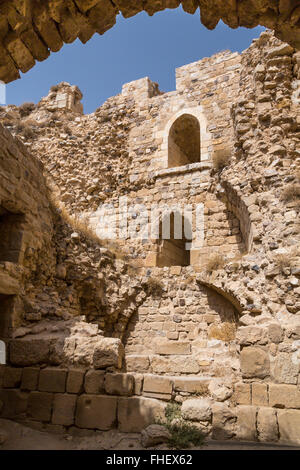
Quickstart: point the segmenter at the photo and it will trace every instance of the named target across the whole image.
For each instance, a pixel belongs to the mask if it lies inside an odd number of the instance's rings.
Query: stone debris
[[[212,413],[210,400],[204,398],[202,399],[189,399],[185,401],[182,406],[182,415],[184,419],[194,421],[210,421]]]
[[[155,446],[159,444],[165,443],[169,440],[171,436],[168,430],[164,426],[156,424],[154,424],[147,426],[141,433],[141,442],[143,447],[147,448]]]

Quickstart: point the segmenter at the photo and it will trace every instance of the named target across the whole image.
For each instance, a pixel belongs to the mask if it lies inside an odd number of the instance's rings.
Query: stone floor
[[[0,450],[141,450],[143,448],[140,442],[140,434],[129,434],[121,433],[115,430],[104,432],[92,432],[85,436],[78,436],[55,434],[43,431],[39,431],[8,420],[0,419]],[[200,448],[193,448],[193,450],[299,450],[300,447],[291,447],[272,444],[249,443],[249,442],[208,441]],[[169,448],[164,445],[161,445],[154,448],[164,450]]]

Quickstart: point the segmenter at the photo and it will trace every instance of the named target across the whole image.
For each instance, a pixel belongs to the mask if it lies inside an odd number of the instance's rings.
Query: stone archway
[[[31,69],[37,61],[43,61],[53,52],[59,51],[65,43],[71,43],[78,38],[85,44],[96,32],[102,34],[115,25],[117,14],[122,13],[125,18],[131,17],[144,10],[151,16],[156,12],[169,8],[176,8],[182,5],[183,10],[193,15],[200,7],[200,14],[201,22],[209,29],[214,29],[220,20],[232,28],[240,26],[251,28],[261,25],[273,29],[278,38],[289,43],[296,48],[300,48],[300,6],[293,2],[283,2],[279,0],[267,0],[263,2],[248,1],[242,0],[223,2],[216,0],[85,0],[48,0],[36,2],[3,0],[0,7],[0,80],[7,83],[20,77],[20,71],[24,73]]]

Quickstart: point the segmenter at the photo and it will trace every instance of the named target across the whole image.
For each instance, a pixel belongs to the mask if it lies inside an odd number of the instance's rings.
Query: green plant
[[[147,285],[151,294],[154,295],[159,295],[162,293],[163,289],[163,284],[158,280],[152,277],[149,277],[147,281]]]
[[[27,139],[31,139],[35,136],[35,132],[34,131],[30,126],[25,125],[25,126],[22,131],[21,134],[21,135]]]
[[[179,423],[173,424],[166,424],[166,427],[170,433],[171,437],[168,443],[169,447],[179,449],[189,448],[193,444],[194,446],[198,446],[202,445],[204,441],[204,437],[200,430],[195,426],[188,423],[181,421],[177,422]]]
[[[24,117],[29,115],[34,110],[35,106],[35,104],[31,102],[26,102],[19,106],[19,110],[21,117]]]
[[[213,253],[215,254],[211,254],[206,263],[205,266],[207,272],[212,273],[212,272],[217,270],[223,268],[225,264],[225,259],[223,255],[219,253]]]
[[[212,160],[213,166],[216,171],[219,171],[229,165],[231,157],[230,153],[227,149],[224,149],[220,150],[215,150],[214,155],[213,153]]]
[[[22,133],[25,127],[25,125],[21,122],[17,122],[15,125],[15,131],[18,133]]]
[[[292,184],[287,185],[284,189],[281,195],[281,199],[286,202],[289,202],[294,201],[300,198],[300,184],[296,183],[292,183]]]
[[[273,260],[275,264],[279,269],[283,274],[286,268],[290,268],[297,265],[297,262],[300,254],[300,250],[298,247],[294,247],[285,253],[280,253],[276,254],[273,258]]]
[[[181,419],[181,407],[178,403],[170,402],[172,403],[168,403],[165,410],[165,415],[167,422],[171,423],[174,419]]]
[[[181,406],[176,403],[168,403],[165,410],[165,421],[161,421],[157,424],[164,425],[169,432],[171,437],[170,438],[168,444],[170,448],[181,449],[189,448],[193,444],[194,446],[198,446],[202,445],[204,441],[204,437],[202,433],[196,426],[184,421],[181,416]]]

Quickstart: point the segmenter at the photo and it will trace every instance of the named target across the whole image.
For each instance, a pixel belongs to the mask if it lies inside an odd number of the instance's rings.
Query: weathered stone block
[[[18,390],[12,390],[7,389],[3,390],[0,390],[0,415],[2,418],[13,419],[22,415],[26,413],[28,398],[28,393],[22,392]]]
[[[235,384],[234,389],[234,397],[233,395],[234,400],[237,404],[244,405],[250,405],[251,403],[251,385],[246,383],[245,383],[240,382]]]
[[[255,405],[264,406],[268,406],[268,389],[267,384],[263,383],[252,383],[252,404]]]
[[[280,441],[281,443],[294,444],[300,444],[300,411],[296,410],[278,410],[277,413],[279,429]]]
[[[148,374],[144,375],[144,380],[143,391],[145,395],[145,393],[166,394],[171,398],[171,396],[173,384],[172,380],[167,377],[161,377],[153,375]]]
[[[258,409],[257,422],[258,440],[262,442],[269,442],[278,440],[278,428],[276,410],[270,408],[266,408],[262,407]]]
[[[155,352],[156,354],[167,355],[187,355],[191,354],[191,346],[189,342],[171,341],[164,343],[159,343],[155,345]]]
[[[90,370],[86,373],[84,383],[84,389],[87,394],[95,394],[99,393],[104,392],[104,384],[105,372],[103,371]]]
[[[23,390],[27,390],[32,391],[37,390],[40,369],[38,368],[31,367],[27,367],[23,369],[22,379],[21,388]]]
[[[165,404],[155,399],[142,397],[131,397],[127,398],[118,398],[118,428],[120,432],[141,432],[146,427],[151,424],[153,424],[158,420],[164,419]]]
[[[241,440],[247,440],[252,441],[256,439],[256,418],[257,408],[253,406],[238,406],[236,409],[237,418],[236,431],[236,437]]]
[[[273,365],[272,369],[274,380],[278,383],[293,384],[297,384],[298,377],[299,371],[299,364],[295,364],[292,360],[290,353],[279,353],[275,359],[274,365]]]
[[[170,275],[180,275],[182,267],[180,266],[171,266],[170,269]]]
[[[270,406],[280,408],[284,407],[289,408],[300,408],[300,390],[296,387],[298,386],[290,385],[269,384],[269,402]]]
[[[39,392],[34,391],[30,393],[28,401],[27,416],[34,420],[45,422],[50,422],[51,418],[52,407],[53,401],[53,393]]]
[[[23,369],[19,368],[16,368],[6,367],[4,372],[3,385],[4,388],[19,388],[21,383],[22,373]]]
[[[183,418],[187,420],[196,421],[210,421],[212,413],[211,404],[211,400],[204,398],[198,399],[189,399],[183,402],[182,408],[181,410]]]
[[[39,391],[52,392],[57,392],[64,393],[65,391],[66,384],[67,370],[61,369],[49,368],[40,370],[39,383],[39,388],[38,386]]]
[[[143,374],[133,374],[134,380],[134,384],[133,395],[140,395],[142,394],[144,377]]]
[[[107,430],[114,428],[116,423],[117,403],[117,398],[98,395],[84,395],[79,396],[77,402],[75,424],[80,428]]]
[[[74,393],[78,394],[82,392],[83,390],[83,384],[85,372],[85,370],[75,369],[70,369],[68,372],[66,387],[66,392],[69,393]]]
[[[293,53],[293,48],[288,44],[286,43],[282,43],[278,46],[271,48],[268,53],[268,58],[277,57],[275,56],[292,55]]]
[[[105,376],[105,389],[106,393],[113,395],[119,395],[130,396],[133,394],[134,384],[134,379],[132,375],[119,373],[117,374],[111,374],[107,373]]]
[[[126,355],[126,367],[127,371],[131,372],[141,372],[139,373],[147,372],[149,369],[150,364],[149,357],[150,356],[136,355]]]
[[[75,410],[77,397],[76,395],[66,394],[55,394],[54,397],[53,410],[52,419],[52,423],[58,425],[69,426],[73,425],[74,421]]]
[[[224,383],[224,380],[216,379],[215,380],[211,380],[209,386],[209,392],[213,400],[222,402],[226,400],[232,395],[233,391],[230,385],[226,383]]]
[[[152,447],[165,442],[168,442],[171,436],[169,432],[166,428],[165,426],[160,425],[156,424],[152,424],[142,431],[141,436],[141,440],[143,447],[148,448],[148,447]]]
[[[158,374],[163,373],[170,373],[197,374],[200,370],[200,366],[197,360],[191,357],[187,358],[182,356],[175,356],[167,357],[153,356],[151,360],[151,365],[153,372]]]
[[[283,339],[283,331],[279,324],[273,323],[268,326],[268,334],[269,340],[273,343],[277,344],[281,342]]]
[[[257,347],[252,347],[250,346],[243,349],[240,355],[240,359],[242,375],[247,378],[253,378],[255,377],[259,378],[263,378],[269,375],[270,371],[270,362],[269,357],[267,352],[261,348]]]
[[[203,395],[203,396],[208,394],[208,386],[210,379],[199,377],[171,377],[174,382],[174,389],[177,391],[187,392],[192,393],[196,393],[199,395]]]
[[[229,439],[234,436],[235,432],[235,427],[236,417],[235,410],[228,407],[228,405],[224,403],[214,403],[212,406],[213,417],[212,424],[212,438],[218,440]]]
[[[262,328],[257,326],[241,326],[237,331],[236,338],[238,343],[242,345],[249,345],[257,343],[263,341],[264,336],[266,331]]]
[[[11,364],[21,366],[27,366],[39,364],[48,362],[50,347],[50,340],[42,339],[33,339],[29,341],[27,340],[15,340],[11,341],[10,346],[10,360]]]
[[[94,352],[93,359],[93,364],[96,369],[103,369],[109,367],[115,367],[121,369],[124,356],[124,347],[120,339],[114,338],[103,338],[98,342]]]

